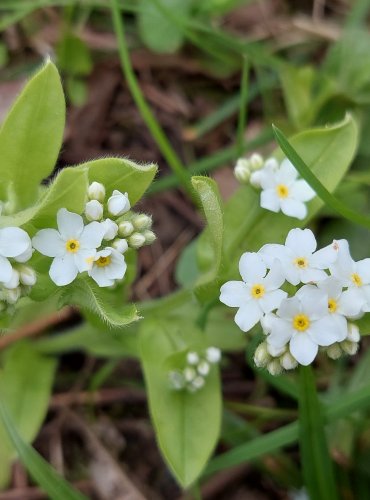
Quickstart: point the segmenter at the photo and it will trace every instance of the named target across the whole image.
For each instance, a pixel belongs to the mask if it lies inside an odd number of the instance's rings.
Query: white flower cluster
[[[215,347],[210,347],[203,351],[199,352],[189,351],[186,356],[185,365],[182,370],[173,370],[168,373],[171,388],[177,391],[185,390],[192,393],[198,391],[205,385],[206,379],[211,370],[211,365],[219,363],[221,356],[221,351]]]
[[[249,183],[256,188],[261,189],[260,204],[262,208],[275,212],[281,212],[288,216],[303,220],[307,215],[307,208],[305,203],[311,200],[315,197],[315,193],[305,180],[299,179],[297,170],[289,160],[285,159],[279,164],[275,158],[270,158],[264,162],[263,158],[259,155],[255,154],[248,159],[239,159],[235,167],[234,172],[235,176],[240,183]]]
[[[37,280],[36,273],[33,268],[25,264],[32,256],[32,246],[30,237],[23,229],[16,227],[8,227],[0,230],[0,311],[9,310],[22,296],[26,295]]]
[[[57,223],[58,229],[41,229],[34,237],[32,241],[34,248],[42,254],[53,258],[49,274],[54,283],[59,286],[67,285],[74,281],[78,274],[85,272],[101,287],[113,286],[117,280],[122,280],[126,272],[127,266],[123,255],[129,247],[139,248],[144,244],[148,244],[155,240],[155,234],[148,230],[150,234],[147,238],[140,233],[134,233],[126,240],[126,233],[122,228],[126,229],[126,222],[121,219],[129,212],[131,208],[127,193],[121,193],[115,189],[105,204],[103,204],[106,194],[104,185],[94,181],[88,188],[88,201],[85,206],[85,214],[88,224],[86,224],[82,216],[71,212],[64,208],[60,209],[57,214]],[[143,214],[133,214],[129,216],[135,221],[135,217],[139,219],[142,226],[144,217],[146,229],[151,227],[151,218]],[[110,216],[104,218],[105,213]]]
[[[260,322],[267,339],[256,351],[254,360],[258,366],[267,366],[271,373],[277,373],[283,369],[292,369],[298,364],[307,365],[313,362],[320,347],[324,349],[330,358],[338,358],[342,353],[355,354],[360,337],[357,328],[347,321],[359,318],[366,312],[370,312],[370,258],[356,262],[351,258],[348,242],[344,240],[335,241],[330,245],[316,252],[317,242],[311,230],[292,229],[288,234],[285,245],[275,244],[267,244],[256,253],[244,253],[240,259],[239,268],[243,281],[229,281],[221,287],[220,301],[228,306],[239,308],[234,320],[242,331],[247,332]],[[294,295],[290,296],[282,287],[286,281],[289,285],[285,288],[291,290],[294,286]]]

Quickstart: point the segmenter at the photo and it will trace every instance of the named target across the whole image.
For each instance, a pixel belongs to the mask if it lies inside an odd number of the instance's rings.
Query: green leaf
[[[184,40],[184,36],[177,26],[155,6],[151,0],[141,0],[141,8],[138,14],[138,26],[140,36],[146,46],[155,52],[162,53],[172,53],[177,51],[181,46]],[[175,12],[178,16],[184,17],[188,15],[190,11],[192,0],[162,0],[163,5],[172,12]]]
[[[111,192],[116,189],[122,192],[128,192],[130,202],[132,206],[141,198],[155,177],[157,170],[157,165],[153,164],[142,165],[128,159],[116,158],[102,158],[104,159],[94,160],[83,164],[79,168],[84,167],[89,169],[89,179],[90,183],[96,181],[105,184],[107,195],[110,196]]]
[[[305,482],[310,498],[317,500],[337,499],[338,495],[335,483],[333,468],[329,453],[324,430],[324,420],[322,414],[321,406],[318,399],[315,382],[311,366],[301,366],[299,369],[300,388],[299,407],[299,437],[301,457]]]
[[[1,397],[0,400],[0,416],[3,424],[8,436],[17,452],[21,461],[36,482],[49,496],[52,500],[88,500],[86,497],[74,489],[28,444],[22,438],[18,432],[17,425],[8,411],[8,408]]]
[[[46,415],[53,381],[56,363],[54,359],[42,355],[34,350],[29,342],[19,342],[4,352],[3,364],[0,374],[0,401],[7,407],[13,421],[23,439],[30,442],[34,439]],[[5,487],[10,477],[11,463],[15,455],[13,446],[9,440],[7,433],[4,427],[0,424],[0,486]]]
[[[6,190],[7,182],[11,181],[11,192],[15,198],[17,208],[24,208],[32,203],[36,199],[40,182],[51,174],[55,165],[62,142],[65,118],[65,104],[63,91],[58,72],[56,68],[51,62],[47,62],[43,68],[30,80],[16,101],[6,119],[0,131],[0,149],[1,153],[0,170],[2,181],[0,185],[0,198],[4,200],[7,194]]]
[[[160,448],[169,467],[180,484],[185,488],[189,487],[200,475],[216,445],[220,430],[221,420],[221,401],[219,376],[217,368],[213,367],[210,374],[207,378],[204,388],[194,393],[183,391],[174,391],[169,387],[167,359],[189,347],[192,342],[201,334],[182,322],[157,320],[146,321],[142,324],[139,341],[141,356],[148,393],[150,410]]]
[[[202,241],[199,247],[202,250],[204,246],[211,251],[207,251],[207,262],[203,260],[201,269],[202,273],[198,279],[195,286],[197,295],[203,302],[210,294],[210,288],[219,289],[219,271],[222,261],[223,228],[224,229],[220,195],[215,181],[206,177],[197,176],[192,178],[192,184],[200,199],[208,225],[208,230],[203,233],[201,237]]]
[[[71,33],[67,33],[58,44],[56,51],[58,60],[57,63],[59,68],[70,75],[75,76],[85,76],[90,74],[93,66],[92,58],[89,50],[86,44],[77,36]]]
[[[134,304],[123,304],[120,295],[111,290],[108,290],[97,286],[91,278],[87,276],[80,276],[72,283],[61,292],[60,305],[70,305],[79,306],[91,322],[97,327],[103,329],[108,329],[121,330],[131,323],[139,319],[136,308]]]

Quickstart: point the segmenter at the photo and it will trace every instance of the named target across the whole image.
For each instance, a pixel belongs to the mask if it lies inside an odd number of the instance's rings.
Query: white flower
[[[91,183],[88,189],[88,196],[90,200],[96,200],[100,202],[103,202],[105,197],[105,188],[103,184],[96,182],[92,182],[94,183]]]
[[[17,258],[21,256],[31,248],[32,250],[31,240],[28,234],[23,230],[17,227],[7,227],[9,228],[0,229],[0,282],[9,282],[12,278],[13,270],[8,258]]]
[[[278,288],[284,283],[284,278],[278,262],[276,262],[270,272],[266,276],[267,268],[260,255],[253,253],[244,253],[239,262],[239,270],[242,277],[243,281],[231,281],[224,284],[221,288],[220,301],[231,307],[239,307],[234,320],[241,330],[245,332],[249,331],[265,315],[278,307],[287,294]]]
[[[298,285],[301,281],[302,283],[317,282],[328,277],[324,270],[330,267],[337,258],[337,252],[334,247],[330,245],[316,252],[317,243],[314,235],[311,230],[297,228],[290,231],[286,239],[285,245],[273,244],[268,244],[262,247],[259,253],[263,258],[267,266],[271,268],[276,259],[280,261],[282,270],[286,280],[293,285]]]
[[[203,360],[198,364],[197,369],[198,373],[203,376],[207,376],[208,375],[210,370],[210,366],[208,362]]]
[[[330,268],[331,274],[340,281],[343,286],[348,287],[347,294],[347,298],[352,302],[357,302],[360,306],[360,310],[366,312],[370,312],[370,260],[369,258],[356,262],[352,258],[350,254],[348,243],[346,240],[340,240],[335,242],[338,249],[338,256],[336,260]]]
[[[44,229],[39,231],[34,237],[32,241],[34,246],[40,253],[49,257],[54,257],[49,273],[52,280],[59,286],[67,285],[73,281],[79,272],[87,271],[90,267],[96,253],[96,248],[100,246],[104,235],[104,230],[101,224],[97,222],[92,222],[85,227],[81,216],[62,208],[57,212],[57,220],[58,230],[54,229]]]
[[[261,175],[260,182],[262,188],[261,199],[261,207],[274,212],[282,211],[285,215],[303,220],[307,214],[307,209],[305,202],[310,201],[316,194],[309,185],[303,179],[297,180],[298,172],[289,160],[285,159],[281,164],[279,168],[276,172],[267,169],[265,173]]]
[[[85,204],[85,212],[86,218],[90,221],[97,221],[101,219],[103,215],[103,206],[99,201],[95,200],[91,200]]]
[[[275,158],[269,158],[264,164],[263,168],[257,170],[253,172],[250,177],[250,183],[253,187],[257,188],[261,188],[262,179],[272,177],[279,168],[279,164]]]
[[[89,274],[100,287],[112,286],[116,280],[122,279],[124,277],[127,267],[125,260],[123,255],[113,248],[107,246],[106,248],[96,253],[92,267],[89,271]]]
[[[125,213],[130,210],[130,204],[127,192],[124,194],[117,190],[114,190],[112,196],[108,200],[108,211],[114,216],[119,216]]]
[[[195,352],[191,351],[187,353],[187,357],[186,358],[188,363],[192,365],[195,365],[199,363],[199,355]]]
[[[104,235],[103,239],[106,240],[111,240],[115,238],[118,232],[118,226],[115,222],[108,218],[101,222],[102,227],[103,225],[104,231]]]
[[[339,334],[328,313],[328,296],[320,290],[314,287],[306,287],[302,292],[298,292],[294,297],[283,300],[271,325],[271,332],[267,338],[267,342],[275,347],[284,347],[289,341],[289,350],[293,357],[302,365],[309,365],[314,359],[318,351],[318,346],[328,346],[338,341],[340,333]]]
[[[215,364],[219,362],[221,358],[221,350],[215,347],[210,347],[206,349],[206,358],[211,364]]]

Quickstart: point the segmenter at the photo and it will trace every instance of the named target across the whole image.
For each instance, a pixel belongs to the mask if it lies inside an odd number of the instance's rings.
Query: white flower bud
[[[21,263],[27,262],[32,257],[33,251],[32,244],[30,244],[28,248],[22,253],[14,258],[15,261]]]
[[[32,286],[36,284],[37,278],[36,272],[31,267],[27,266],[21,266],[18,268],[20,281],[23,285],[28,286]]]
[[[262,170],[258,170],[251,173],[250,180],[249,180],[251,185],[256,188],[261,188],[261,184],[262,174],[263,176]]]
[[[142,247],[145,243],[145,237],[140,233],[134,233],[128,238],[128,242],[129,246],[135,249],[138,249]]]
[[[219,363],[219,362],[221,359],[221,350],[215,347],[210,347],[206,349],[206,357],[209,363],[214,364]]]
[[[278,348],[268,343],[267,344],[267,350],[269,354],[273,357],[279,357],[286,351],[286,347],[284,346],[280,348]]]
[[[132,218],[132,222],[135,229],[139,231],[142,231],[150,228],[152,224],[152,218],[149,216],[145,214],[135,214]]]
[[[351,341],[354,342],[359,342],[361,337],[360,338],[360,334],[358,326],[352,323],[348,323],[348,328],[347,337],[346,339]]]
[[[267,168],[272,170],[273,171],[277,171],[279,167],[279,163],[275,158],[271,157],[272,158],[267,159],[264,165],[264,168]]]
[[[258,153],[254,153],[250,156],[249,160],[250,168],[254,171],[258,170],[259,169],[263,166],[264,162],[264,161],[263,157],[259,154]]]
[[[86,203],[85,208],[85,214],[88,221],[100,221],[103,215],[103,205],[98,201],[94,199]]]
[[[101,222],[105,232],[103,238],[105,240],[111,240],[115,238],[118,232],[118,226],[115,222],[108,218]]]
[[[337,343],[335,343],[327,347],[326,352],[329,358],[333,359],[334,360],[338,359],[342,356],[343,352],[339,344]]]
[[[208,375],[210,370],[210,366],[208,362],[203,360],[198,364],[197,369],[198,373],[203,376],[207,376]]]
[[[191,382],[196,376],[197,375],[195,369],[191,367],[186,367],[183,372],[185,379],[187,382]]]
[[[290,353],[291,352],[286,352],[280,359],[281,366],[286,370],[291,370],[297,367],[298,366],[298,362],[296,360]]]
[[[196,352],[190,351],[189,353],[188,351],[186,358],[188,363],[192,365],[196,365],[199,361],[199,356]]]
[[[133,224],[129,221],[124,221],[119,224],[119,229],[118,231],[119,235],[125,238],[129,236],[134,232],[134,228]]]
[[[171,387],[176,390],[180,390],[184,388],[185,386],[185,380],[183,374],[177,371],[171,371],[169,374],[169,378]]]
[[[359,345],[357,342],[353,342],[346,340],[342,342],[341,341],[340,345],[344,352],[349,355],[354,355],[358,351]]]
[[[250,169],[249,161],[248,160],[244,158],[239,158],[241,159],[238,159],[236,164],[234,168],[234,175],[237,180],[242,184],[246,184],[249,180],[251,172]]]
[[[114,190],[112,196],[108,200],[108,209],[109,213],[116,217],[122,215],[130,210],[131,206],[129,201],[127,192],[124,194],[117,190]]]
[[[19,287],[11,289],[5,290],[4,291],[4,300],[10,304],[14,304],[20,299],[21,295],[21,290]]]
[[[117,239],[113,241],[112,247],[115,248],[119,253],[123,254],[127,251],[128,247],[128,244],[126,239]]]
[[[156,236],[154,232],[150,230],[147,230],[142,233],[145,239],[145,244],[148,245],[152,244],[156,239]]]
[[[275,376],[279,375],[283,372],[283,368],[280,363],[279,360],[273,360],[267,364],[267,369],[271,375]]]
[[[190,389],[198,390],[202,388],[204,386],[205,382],[203,377],[199,376],[198,376],[192,380]]]
[[[98,182],[92,182],[89,187],[88,190],[88,196],[90,200],[96,200],[100,202],[103,202],[105,197],[105,189],[104,185]]]
[[[270,362],[271,358],[267,350],[267,344],[266,342],[262,342],[256,349],[254,356],[254,363],[255,363],[257,367],[264,367]]]
[[[3,286],[7,289],[14,289],[18,287],[20,282],[20,277],[19,272],[15,269],[13,267],[12,272],[12,274],[11,279],[7,282],[3,283]]]

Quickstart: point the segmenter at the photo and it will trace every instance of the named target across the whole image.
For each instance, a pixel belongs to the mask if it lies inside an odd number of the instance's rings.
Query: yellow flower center
[[[354,273],[351,275],[351,279],[354,284],[358,287],[361,287],[363,283],[361,278],[358,273]]]
[[[304,332],[310,325],[310,321],[307,315],[303,314],[297,314],[293,319],[293,326],[296,330]]]
[[[276,187],[276,191],[279,198],[284,198],[288,197],[289,194],[289,190],[287,186],[283,184],[278,184]]]
[[[328,309],[330,313],[334,313],[337,309],[338,306],[336,301],[334,299],[330,298],[329,297],[328,304]]]
[[[294,264],[298,267],[302,269],[307,268],[308,264],[308,262],[306,258],[304,257],[299,257],[294,260]]]
[[[75,253],[79,250],[80,246],[79,240],[71,239],[66,242],[66,250],[71,253]]]
[[[102,256],[95,262],[98,267],[104,267],[108,266],[111,262],[111,258],[112,257],[108,256],[105,257]]]
[[[259,299],[263,297],[265,293],[265,288],[263,285],[257,284],[253,286],[251,290],[251,294],[253,297],[254,298]]]

